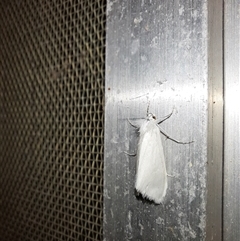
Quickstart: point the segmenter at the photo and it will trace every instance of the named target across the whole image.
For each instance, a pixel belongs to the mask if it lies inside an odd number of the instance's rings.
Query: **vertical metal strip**
[[[240,234],[240,159],[240,109],[239,105],[240,101],[240,0],[225,0],[224,10],[225,14],[224,17],[225,21],[224,28],[224,42],[225,46],[224,57],[225,64],[224,73],[224,93],[225,97],[224,120],[224,241],[229,241],[227,240],[235,241],[239,240]]]
[[[223,0],[214,0],[212,1],[208,1],[208,34],[209,38],[208,45],[208,91],[209,95],[208,106],[208,157],[207,168],[208,172],[207,179],[207,219],[206,240],[222,240],[222,174],[223,152]]]

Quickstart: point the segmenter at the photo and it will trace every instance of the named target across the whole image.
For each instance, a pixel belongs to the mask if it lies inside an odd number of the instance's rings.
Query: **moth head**
[[[150,120],[156,120],[156,116],[154,114],[150,113],[147,115],[147,119]]]

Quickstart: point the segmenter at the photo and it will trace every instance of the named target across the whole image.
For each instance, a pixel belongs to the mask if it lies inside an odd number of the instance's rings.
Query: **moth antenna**
[[[148,101],[147,112],[147,117],[149,114],[150,102],[151,101]]]

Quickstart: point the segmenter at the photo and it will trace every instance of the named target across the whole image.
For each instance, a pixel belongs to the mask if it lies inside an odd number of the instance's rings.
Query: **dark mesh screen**
[[[0,142],[0,209],[0,240],[8,241],[31,240],[102,240],[103,200],[103,120],[105,42],[106,8],[106,1],[98,0],[83,0],[41,1],[35,0],[17,1],[9,0],[0,2]]]

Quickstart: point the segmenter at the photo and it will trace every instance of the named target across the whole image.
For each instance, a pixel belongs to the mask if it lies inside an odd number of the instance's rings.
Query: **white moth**
[[[162,202],[166,194],[167,186],[167,175],[164,155],[159,126],[158,127],[159,120],[156,120],[154,115],[148,114],[147,118],[142,124],[139,129],[140,137],[138,145],[137,162],[137,167],[135,188],[139,193],[158,204]]]
[[[156,120],[156,117],[152,114],[148,114],[146,119],[142,122],[140,126],[135,126],[130,122],[131,125],[139,128],[140,137],[138,145],[136,175],[135,189],[145,197],[153,201],[157,204],[161,204],[166,194],[168,185],[167,182],[167,174],[164,155],[162,143],[161,138],[161,132],[168,138],[178,143],[183,144],[188,144],[181,142],[177,141],[171,138],[163,132],[160,128],[159,124],[170,117],[173,114],[171,113],[162,120]]]

